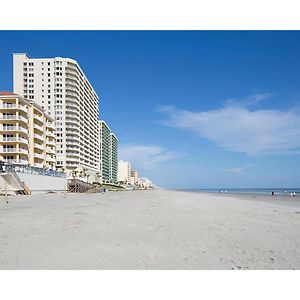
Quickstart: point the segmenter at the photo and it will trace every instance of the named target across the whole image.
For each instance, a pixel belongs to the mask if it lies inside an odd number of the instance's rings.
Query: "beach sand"
[[[4,204],[4,198],[0,197],[0,269],[217,269],[300,269],[300,198],[272,198],[265,196],[211,194],[174,191],[153,190],[147,191],[110,192],[103,194],[67,194],[66,198],[61,194],[55,194],[9,197],[9,205]]]

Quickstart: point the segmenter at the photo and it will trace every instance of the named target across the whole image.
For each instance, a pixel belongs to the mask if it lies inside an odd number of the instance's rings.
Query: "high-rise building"
[[[100,149],[100,172],[102,177],[102,181],[106,182],[110,180],[110,129],[106,123],[105,121],[101,120],[99,121]]]
[[[126,183],[130,183],[131,181],[131,163],[126,161],[120,160],[118,162],[118,181],[121,182]]]
[[[47,114],[55,119],[56,159],[56,167],[69,171],[73,170],[80,166],[84,168],[98,172],[99,170],[99,100],[97,95],[90,83],[77,62],[73,59],[57,57],[53,58],[30,58],[25,54],[14,54],[13,61],[14,92],[30,100],[33,100],[43,108]]]
[[[55,169],[55,149],[54,120],[44,112],[42,108],[33,101],[25,99],[19,95],[8,92],[0,92],[0,159],[2,161],[8,163],[20,165],[27,165],[42,168],[46,168]]]
[[[105,121],[101,120],[99,121],[100,153],[100,172],[102,176],[102,180],[105,182],[117,182],[118,166],[118,141],[116,135],[112,133],[109,127]]]
[[[118,181],[118,140],[114,133],[110,133],[110,180],[115,183]]]

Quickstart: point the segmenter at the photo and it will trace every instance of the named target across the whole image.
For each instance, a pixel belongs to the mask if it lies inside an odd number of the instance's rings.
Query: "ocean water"
[[[269,195],[271,195],[273,190],[277,195],[290,195],[290,194],[295,192],[296,196],[300,196],[300,188],[258,188],[238,189],[225,188],[221,188],[219,189],[190,189],[185,191],[188,191],[199,192],[224,193],[245,194]]]

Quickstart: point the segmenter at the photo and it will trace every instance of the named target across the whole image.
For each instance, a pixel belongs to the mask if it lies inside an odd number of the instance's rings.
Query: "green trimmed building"
[[[112,133],[109,127],[104,120],[99,120],[100,136],[100,171],[102,179],[102,182],[107,183],[117,183],[118,163],[118,142],[117,138],[114,133]]]

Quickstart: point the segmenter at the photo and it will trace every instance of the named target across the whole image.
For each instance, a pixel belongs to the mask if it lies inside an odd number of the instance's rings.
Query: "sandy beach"
[[[293,198],[279,197],[275,199],[265,196],[209,194],[158,190],[148,191],[108,192],[104,194],[67,194],[66,198],[61,194],[55,194],[9,197],[9,205],[4,204],[4,198],[0,197],[0,269],[156,269],[300,269],[300,201],[298,197]]]

